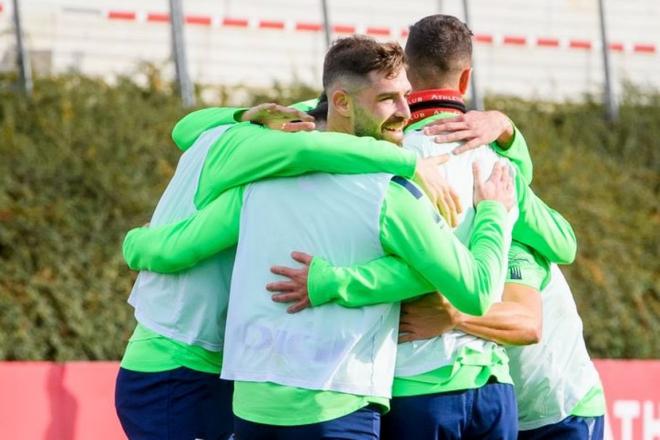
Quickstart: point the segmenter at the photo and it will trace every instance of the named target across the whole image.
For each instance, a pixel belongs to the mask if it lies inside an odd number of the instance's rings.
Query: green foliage
[[[602,117],[602,107],[595,103],[553,105],[512,100],[493,100],[490,106],[505,111],[521,128],[531,149],[535,165],[534,190],[549,204],[564,214],[574,226],[578,240],[578,255],[576,263],[565,269],[584,323],[586,340],[592,353],[600,357],[623,358],[654,358],[660,353],[660,342],[652,336],[660,332],[660,244],[659,237],[660,215],[658,194],[660,187],[660,96],[656,94],[641,95],[632,91],[622,105],[619,122],[607,124]]]
[[[134,279],[121,258],[121,241],[126,230],[147,221],[176,164],[178,152],[168,137],[172,126],[185,112],[155,69],[146,70],[144,86],[122,78],[113,85],[76,75],[36,79],[34,96],[30,101],[15,93],[12,77],[0,77],[0,312],[0,359],[119,359],[133,326],[132,309],[125,303]],[[576,230],[580,245],[577,263],[566,270],[585,324],[585,331],[592,353],[598,357],[653,357],[660,353],[659,331],[660,295],[658,259],[659,183],[660,96],[631,93],[622,106],[620,123],[609,125],[602,120],[600,107],[593,103],[561,105],[492,98],[490,107],[505,110],[525,133],[536,163],[534,190],[570,219]],[[271,91],[219,89],[219,102],[297,101],[318,95],[309,86],[275,86]]]

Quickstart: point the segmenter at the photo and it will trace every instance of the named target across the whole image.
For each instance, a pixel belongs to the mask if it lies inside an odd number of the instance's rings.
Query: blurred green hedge
[[[121,77],[113,85],[76,75],[36,79],[34,97],[29,101],[14,91],[15,77],[0,76],[0,329],[0,359],[64,360],[83,359],[119,359],[134,325],[131,308],[125,303],[135,276],[124,265],[119,248],[125,231],[147,221],[176,164],[178,152],[168,136],[174,123],[186,113],[156,71],[147,71],[142,86]],[[630,92],[622,105],[620,122],[611,126],[602,121],[600,106],[588,100],[580,104],[545,104],[506,98],[491,98],[487,106],[506,111],[524,132],[535,161],[534,189],[573,223],[580,243],[578,261],[566,270],[584,321],[588,344],[593,356],[613,358],[651,358],[660,355],[660,271],[658,267],[660,96]],[[214,105],[236,103],[235,95],[245,101],[277,100],[286,103],[315,96],[310,87],[276,85],[270,90],[216,88]]]

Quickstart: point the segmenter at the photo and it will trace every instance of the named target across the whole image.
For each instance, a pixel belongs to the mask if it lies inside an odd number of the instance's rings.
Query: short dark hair
[[[344,77],[351,77],[357,79],[365,79],[368,73],[374,70],[385,73],[388,77],[396,75],[405,65],[405,56],[403,50],[399,44],[395,42],[381,43],[367,36],[354,35],[354,36],[339,39],[334,42],[326,54],[323,69],[323,86],[326,91],[338,79]]]
[[[321,120],[322,121],[327,121],[328,105],[328,100],[327,95],[324,90],[321,94],[318,99],[316,107],[307,111],[307,114],[314,117],[317,121]]]
[[[422,74],[446,75],[459,72],[471,63],[472,53],[472,33],[465,23],[453,16],[437,14],[425,17],[411,26],[405,48],[405,53],[411,69]]]

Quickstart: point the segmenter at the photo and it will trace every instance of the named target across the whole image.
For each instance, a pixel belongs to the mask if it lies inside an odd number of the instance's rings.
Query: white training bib
[[[146,271],[140,271],[128,301],[134,307],[136,320],[144,326],[162,335],[184,343],[198,345],[212,351],[221,351],[223,343],[227,304],[235,249],[230,249],[208,259],[191,269],[173,274],[162,274]],[[222,126],[207,131],[181,156],[174,175],[159,202],[151,220],[151,225],[156,226],[176,222],[193,215],[197,210],[194,204],[194,200],[203,166],[210,148],[230,126]]]
[[[395,376],[400,377],[413,376],[431,371],[452,363],[459,352],[465,347],[480,352],[484,352],[496,343],[456,330],[431,339],[399,344],[397,358]],[[464,245],[468,246],[474,225],[475,211],[473,200],[473,177],[472,162],[478,162],[483,179],[488,178],[495,163],[504,159],[500,157],[488,146],[482,146],[478,148],[459,155],[451,155],[450,160],[439,167],[439,171],[458,195],[462,205],[463,211],[458,218],[459,223],[453,232]],[[461,143],[436,144],[432,137],[425,136],[421,131],[411,131],[405,135],[404,147],[414,152],[421,158],[449,153]],[[505,275],[497,282],[498,292],[497,301],[501,300],[505,279]],[[518,210],[515,206],[508,214],[508,221],[512,224],[517,220]],[[507,239],[510,244],[510,234]]]
[[[520,430],[528,430],[559,422],[570,415],[573,408],[593,387],[600,385],[599,375],[588,354],[583,336],[583,327],[569,286],[557,265],[553,264],[551,268],[551,281],[542,291],[543,317],[542,339],[539,343],[520,347],[506,347],[510,360],[510,370],[514,383],[518,404]]]
[[[383,255],[380,239],[380,210],[392,175],[385,174],[345,175],[313,174],[301,177],[271,180],[253,184],[246,188],[240,226],[240,235],[232,281],[224,351],[222,378],[231,380],[268,382],[314,390],[328,390],[360,395],[390,397],[393,377],[400,304],[386,304],[352,309],[330,304],[293,314],[286,313],[287,305],[273,302],[265,284],[280,279],[269,271],[272,265],[298,266],[289,255],[296,250],[324,258],[334,265],[345,266],[367,262]]]

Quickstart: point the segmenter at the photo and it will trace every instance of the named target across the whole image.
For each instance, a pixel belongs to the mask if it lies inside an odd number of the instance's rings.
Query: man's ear
[[[461,73],[459,80],[459,90],[462,95],[466,94],[469,87],[471,74],[471,68],[465,68]]]
[[[350,117],[352,114],[352,99],[346,91],[342,89],[338,89],[332,92],[330,99],[336,112],[340,115],[344,117]]]

